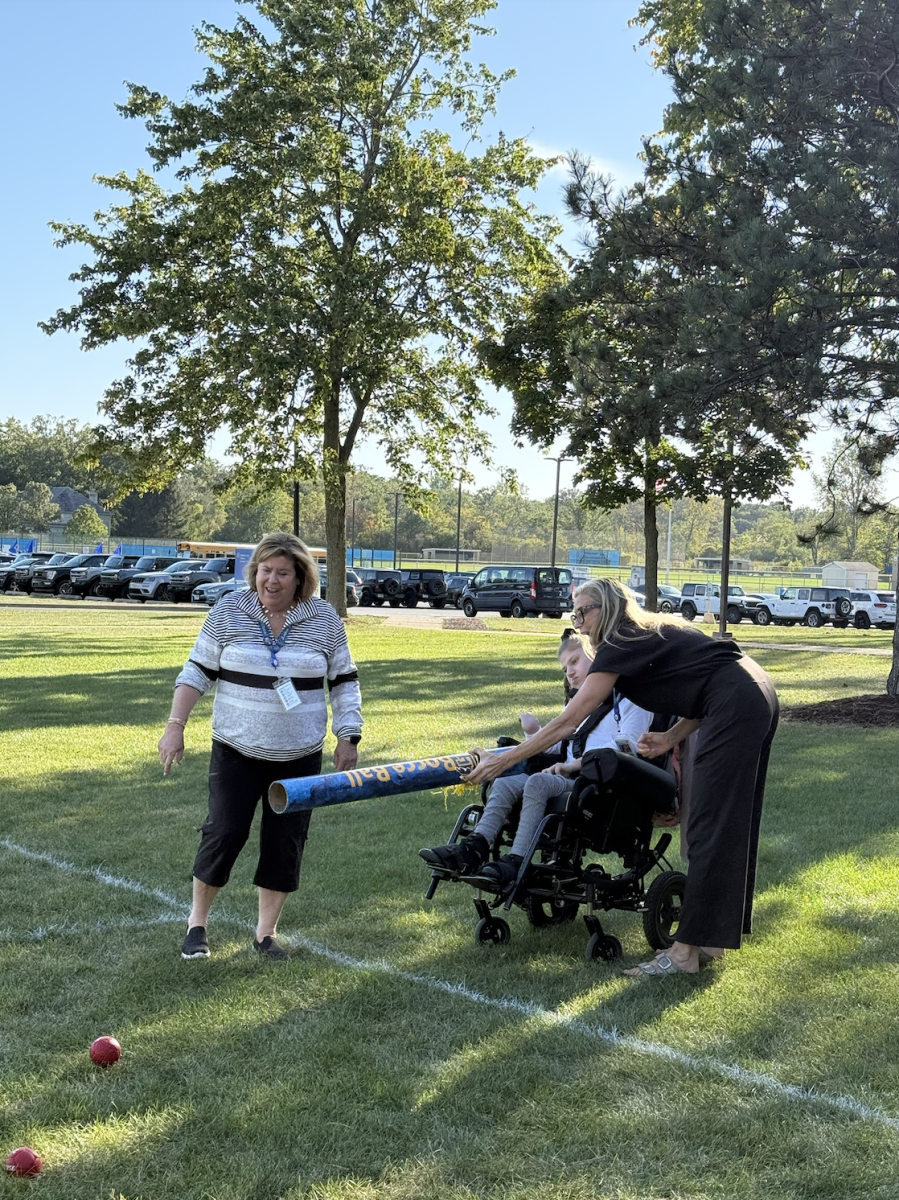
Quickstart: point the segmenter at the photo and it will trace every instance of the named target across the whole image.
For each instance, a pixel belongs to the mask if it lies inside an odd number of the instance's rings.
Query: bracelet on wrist
[[[170,716],[167,720],[166,724],[174,723],[182,727],[182,728],[186,728],[187,721],[173,716]]]

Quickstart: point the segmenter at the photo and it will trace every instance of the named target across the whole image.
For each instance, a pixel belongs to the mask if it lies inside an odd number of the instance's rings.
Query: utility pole
[[[555,568],[556,555],[557,533],[560,483],[560,473],[561,463],[569,460],[564,456],[546,456],[547,460],[556,462],[557,464],[553,526],[551,553],[551,567]]]
[[[394,536],[393,555],[393,569],[397,570],[398,524],[398,510],[399,498],[402,492],[394,492],[395,504]]]
[[[458,575],[460,567],[460,544],[461,522],[462,483],[462,477],[460,474],[458,486],[457,519],[456,546],[455,570]]]
[[[356,518],[356,500],[354,496],[352,503],[351,536],[351,567],[355,567],[355,540]]]
[[[294,536],[299,537],[299,518],[300,496],[300,489],[299,480],[295,478],[293,488],[293,530]]]

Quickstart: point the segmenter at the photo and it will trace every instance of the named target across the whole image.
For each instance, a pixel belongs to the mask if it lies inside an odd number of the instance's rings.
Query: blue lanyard
[[[620,729],[621,718],[620,707],[620,694],[616,691],[614,689],[612,694],[613,700],[613,713],[616,723]]]
[[[264,645],[270,650],[271,660],[271,664],[273,668],[277,669],[279,665],[277,655],[285,643],[290,626],[286,623],[280,635],[275,639],[267,624],[261,621],[258,622],[262,635]]]

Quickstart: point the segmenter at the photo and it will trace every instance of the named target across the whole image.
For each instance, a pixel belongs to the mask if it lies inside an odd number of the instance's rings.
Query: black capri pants
[[[221,887],[227,883],[234,863],[247,841],[259,800],[265,800],[270,784],[275,780],[320,774],[322,761],[322,751],[289,761],[272,761],[252,758],[220,742],[213,741],[209,778],[209,812],[200,831],[202,835],[193,870],[194,876],[208,886]],[[303,851],[307,840],[310,811],[301,811],[275,814],[265,801],[262,811],[258,865],[253,880],[254,885],[273,891],[290,892],[298,889]]]

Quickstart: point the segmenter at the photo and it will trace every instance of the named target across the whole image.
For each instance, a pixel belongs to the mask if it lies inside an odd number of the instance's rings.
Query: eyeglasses
[[[585,618],[586,613],[592,610],[598,609],[602,606],[596,603],[576,608],[572,615],[572,621],[576,624],[582,624]]]

